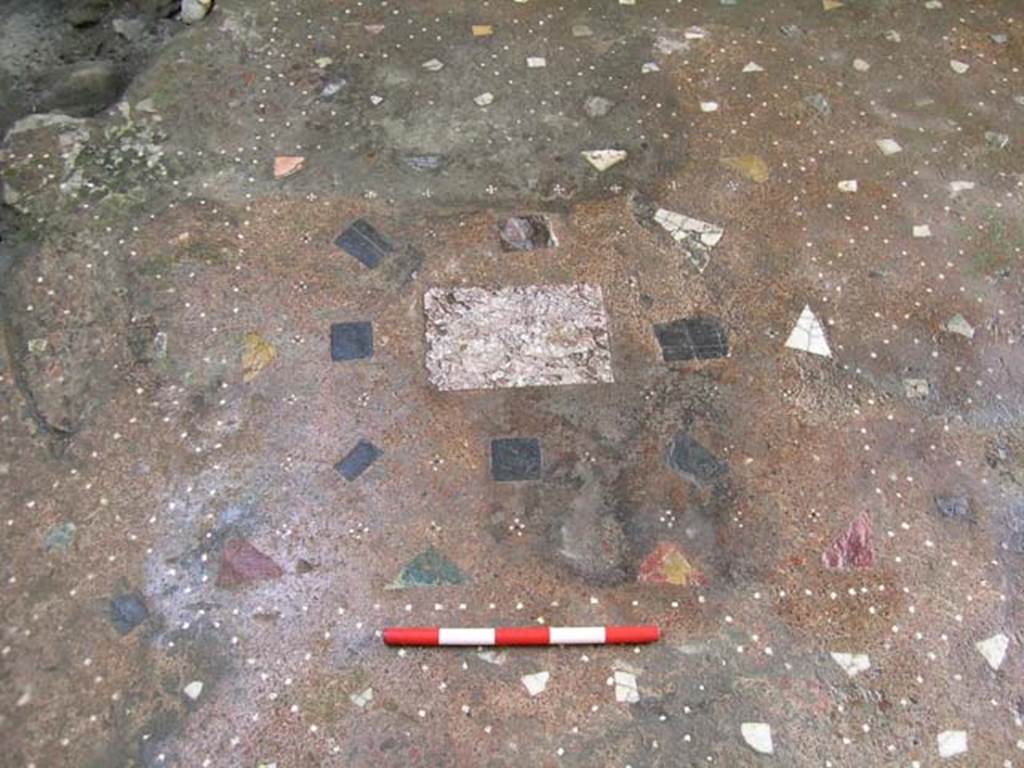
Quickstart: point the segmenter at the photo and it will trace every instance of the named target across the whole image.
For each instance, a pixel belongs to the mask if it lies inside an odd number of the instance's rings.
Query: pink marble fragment
[[[219,586],[226,587],[238,586],[252,582],[278,578],[284,573],[281,567],[268,556],[261,552],[245,539],[237,538],[229,541],[224,545],[220,570],[217,582]]]
[[[864,569],[872,567],[875,562],[875,552],[872,538],[874,530],[866,511],[860,513],[851,523],[845,532],[836,539],[822,554],[822,564],[829,569],[842,570],[851,568],[858,569]]]

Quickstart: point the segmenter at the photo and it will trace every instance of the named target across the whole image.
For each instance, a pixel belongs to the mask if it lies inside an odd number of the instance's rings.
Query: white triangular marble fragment
[[[366,707],[373,699],[373,691],[372,686],[360,692],[350,695],[350,699],[352,703],[361,708]]]
[[[840,191],[850,193],[858,192],[858,181],[854,179],[855,180],[842,180],[838,182],[837,186]]]
[[[927,238],[932,236],[931,230],[929,225],[913,225],[913,237],[918,238]]]
[[[774,747],[770,725],[762,722],[747,722],[741,724],[741,734],[746,743],[756,752],[770,755],[774,753]]]
[[[993,670],[998,670],[1003,664],[1009,644],[1009,639],[1004,633],[999,633],[988,638],[975,643],[975,647],[982,655]]]
[[[654,221],[663,227],[686,252],[691,262],[702,273],[710,261],[711,250],[725,234],[722,227],[665,209],[658,209],[653,217]]]
[[[689,46],[687,42],[678,40],[669,36],[661,35],[656,38],[654,46],[657,51],[665,55],[671,55],[677,52],[688,50]]]
[[[725,233],[722,227],[665,209],[657,209],[653,219],[669,232],[677,241],[685,239],[692,235],[696,235],[702,244],[708,247],[715,247]]]
[[[700,101],[700,107],[701,111],[706,113],[718,111],[719,106],[718,102],[714,101]]]
[[[755,62],[751,61],[744,66],[742,70],[743,73],[749,73],[764,72],[763,68]]]
[[[806,304],[785,344],[789,348],[821,356],[828,357],[832,356],[823,327],[818,319],[811,310]]]
[[[969,339],[973,339],[976,330],[970,324],[959,312],[943,324],[943,329],[949,332],[955,333]]]
[[[868,655],[864,654],[855,654],[844,652],[832,652],[830,655],[835,662],[847,673],[849,677],[853,677],[860,673],[870,668],[870,660]]]
[[[523,676],[521,680],[531,697],[537,696],[546,689],[550,676],[549,671],[544,671]]]
[[[958,74],[963,74],[969,70],[969,65],[961,61],[955,60],[950,60],[950,66],[953,71]]]
[[[967,752],[967,735],[966,731],[958,730],[947,730],[938,734],[937,739],[937,747],[940,758],[949,758]]]
[[[625,160],[627,156],[627,152],[623,150],[609,149],[584,151],[580,153],[596,170],[602,172]]]
[[[442,69],[444,65],[440,60],[435,58],[427,61],[422,64],[422,68],[432,72],[436,72]]]
[[[880,139],[875,142],[877,147],[884,155],[889,156],[901,152],[902,148],[899,143],[892,139]]]
[[[642,74],[646,74],[660,71],[660,69],[656,62],[647,62],[642,65],[641,70]]]
[[[204,685],[202,681],[192,681],[184,687],[183,692],[190,700],[195,701],[197,700],[203,691]]]
[[[949,185],[951,195],[955,195],[963,191],[973,190],[975,187],[975,182],[963,180],[953,180]]]
[[[370,102],[375,106],[376,106],[382,103],[384,99],[380,95],[374,94],[369,97]]]
[[[638,703],[640,698],[635,675],[629,672],[621,670],[614,670],[613,679],[616,701],[622,703]]]
[[[474,102],[479,106],[483,107],[491,104],[494,100],[494,95],[489,92],[484,92],[474,98]]]

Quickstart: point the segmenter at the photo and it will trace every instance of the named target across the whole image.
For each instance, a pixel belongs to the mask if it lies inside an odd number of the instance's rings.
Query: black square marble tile
[[[716,318],[696,316],[654,326],[655,335],[662,349],[663,358],[665,362],[692,360],[702,360],[726,357],[728,353],[728,340],[726,330]]]
[[[345,322],[331,325],[330,334],[330,341],[331,357],[333,361],[341,361],[373,358],[373,328],[371,322]]]
[[[539,441],[533,438],[503,438],[491,440],[491,470],[493,480],[501,482],[535,480],[540,478],[541,470],[541,449]]]
[[[367,267],[372,269],[378,266],[382,259],[393,250],[393,245],[389,242],[371,225],[363,219],[358,219],[335,239],[335,244],[357,259]]]
[[[344,458],[335,465],[335,469],[348,481],[353,481],[366,471],[379,457],[383,455],[383,451],[367,440],[361,438]]]

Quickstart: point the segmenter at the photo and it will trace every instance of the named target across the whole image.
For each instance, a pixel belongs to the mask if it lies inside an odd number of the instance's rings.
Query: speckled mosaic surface
[[[381,2],[194,0],[194,22],[167,42],[114,108],[88,119],[39,114],[17,123],[2,142],[4,253],[0,435],[0,728],[5,766],[296,768],[316,766],[1024,766],[1024,695],[1018,597],[1024,565],[1023,217],[1024,15],[1012,0],[826,0]],[[383,626],[596,625],[658,623],[663,639],[651,646],[395,649],[381,643]]]

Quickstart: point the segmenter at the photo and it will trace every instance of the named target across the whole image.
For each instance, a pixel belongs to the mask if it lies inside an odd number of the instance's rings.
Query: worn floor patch
[[[435,288],[427,291],[424,300],[427,346],[426,363],[431,383],[440,390],[488,389],[493,388],[608,383],[613,381],[608,323],[601,288],[596,285],[569,285],[525,286],[497,289],[475,288]]]

